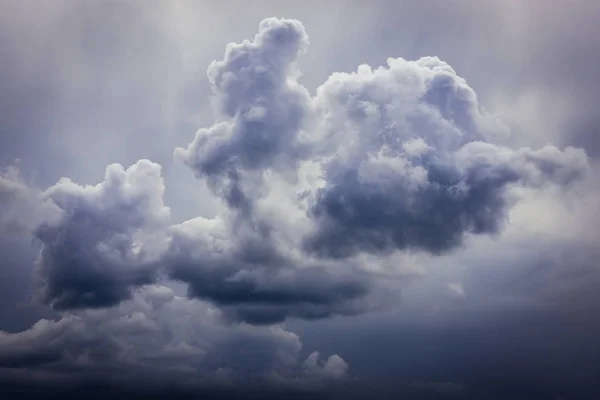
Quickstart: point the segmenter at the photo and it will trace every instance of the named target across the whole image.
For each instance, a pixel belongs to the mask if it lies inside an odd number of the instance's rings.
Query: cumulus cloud
[[[141,160],[127,169],[117,164],[107,166],[104,181],[94,186],[81,186],[66,178],[46,190],[43,195],[59,208],[62,214],[58,220],[45,222],[35,229],[35,236],[43,243],[38,262],[38,269],[43,300],[58,309],[112,306],[129,297],[133,287],[153,282],[156,276],[163,234],[170,220],[170,211],[163,203],[164,186],[159,165],[146,160]]]
[[[311,319],[360,314],[398,301],[397,269],[389,267],[409,253],[445,254],[463,245],[468,236],[500,233],[510,210],[520,198],[514,188],[536,190],[548,186],[567,188],[584,174],[588,160],[582,149],[547,146],[540,149],[506,147],[497,139],[511,133],[495,117],[482,110],[474,90],[448,64],[433,56],[417,60],[389,59],[387,65],[374,69],[364,64],[354,73],[335,73],[311,95],[298,81],[297,58],[307,50],[308,38],[300,21],[270,18],[262,22],[254,40],[228,44],[223,59],[212,63],[208,70],[215,113],[215,124],[199,130],[189,146],[174,150],[223,204],[214,218],[194,218],[174,226],[163,200],[165,190],[160,165],[143,159],[126,169],[118,164],[108,165],[103,182],[82,186],[65,177],[43,192],[28,187],[12,169],[0,179],[0,200],[9,206],[1,214],[2,227],[31,231],[42,244],[36,268],[42,300],[63,314],[57,321],[41,320],[23,333],[0,333],[0,366],[12,371],[33,370],[43,373],[113,379],[117,370],[119,379],[161,376],[162,381],[192,382],[201,377],[224,383],[263,381],[298,383],[339,380],[348,376],[348,364],[337,354],[323,360],[316,351],[300,363],[300,338],[277,324],[289,318]],[[187,285],[189,298],[176,297],[167,287],[155,286],[162,273]],[[454,282],[445,287],[462,299],[471,294],[470,287]]]
[[[326,317],[335,314],[354,314],[366,310],[369,306],[363,299],[370,291],[371,278],[357,267],[348,264],[344,270],[337,265],[311,264],[311,260],[287,255],[288,248],[271,243],[265,244],[265,239],[250,231],[242,229],[234,232],[221,221],[199,218],[171,228],[170,243],[165,259],[171,277],[189,284],[189,294],[194,297],[210,300],[220,305],[229,317],[256,323],[271,323],[280,321],[290,316],[309,319]]]
[[[29,188],[11,171],[2,180],[3,201],[9,201],[20,218],[3,217],[3,223],[14,225],[13,219],[25,222],[43,244],[37,265],[42,299],[56,309],[111,307],[130,297],[133,288],[154,283],[163,267],[170,278],[187,283],[190,296],[214,302],[230,319],[265,324],[280,322],[289,317],[309,319],[362,313],[386,305],[394,297],[379,274],[399,252],[421,251],[439,255],[462,245],[467,234],[498,234],[516,197],[511,195],[511,187],[539,188],[549,184],[565,187],[582,176],[588,164],[582,149],[547,146],[539,150],[507,147],[496,143],[494,139],[507,134],[505,126],[481,109],[475,92],[448,64],[432,56],[413,61],[389,58],[387,66],[374,69],[362,64],[355,73],[333,73],[312,97],[297,79],[296,59],[307,50],[308,36],[299,21],[271,18],[262,21],[254,40],[228,44],[223,59],[210,64],[207,75],[213,91],[216,120],[213,125],[199,130],[189,147],[176,149],[175,154],[191,167],[197,177],[205,180],[225,206],[213,219],[197,218],[170,227],[170,209],[163,204],[164,185],[159,165],[143,159],[127,169],[117,164],[107,166],[104,181],[94,186],[81,186],[66,178],[41,193]],[[50,220],[28,215],[22,208],[43,209],[42,204],[52,207],[60,217]]]
[[[312,352],[304,362],[303,365],[307,373],[309,374],[327,378],[338,379],[345,377],[348,369],[348,365],[342,358],[337,355],[332,355],[325,362],[320,362],[318,352]]]
[[[547,146],[541,149],[508,148],[498,140],[510,133],[502,123],[481,108],[474,90],[446,63],[433,56],[413,61],[389,59],[386,67],[373,68],[362,64],[355,73],[333,73],[312,97],[298,82],[295,61],[305,50],[309,40],[300,21],[269,19],[262,22],[253,41],[228,44],[223,60],[213,62],[207,72],[213,89],[217,120],[212,126],[200,129],[188,147],[174,151],[201,179],[206,179],[215,193],[227,206],[215,219],[195,219],[171,228],[165,263],[173,278],[188,283],[190,295],[218,303],[235,318],[256,322],[274,322],[288,317],[315,318],[338,314],[356,314],[384,304],[370,295],[382,289],[381,280],[368,273],[374,267],[365,263],[367,256],[377,269],[397,252],[421,251],[441,255],[462,245],[467,235],[497,234],[504,226],[508,211],[518,199],[510,189],[517,187],[536,189],[550,184],[565,187],[582,176],[587,167],[587,157],[582,149]]]
[[[314,234],[307,241],[308,248],[324,256],[345,257],[359,251],[380,252],[395,249],[416,249],[438,254],[461,245],[466,234],[491,234],[500,231],[511,202],[507,192],[511,185],[535,187],[548,183],[565,185],[580,177],[587,167],[587,159],[583,150],[571,148],[562,151],[550,145],[540,150],[506,148],[492,142],[505,128],[480,109],[475,93],[449,65],[433,56],[417,60],[389,59],[388,66],[374,69],[362,65],[355,74],[333,74],[318,90],[315,101],[322,124],[321,138],[325,146],[326,157],[322,163],[323,186],[317,190],[310,214],[317,224]]]
[[[240,44],[232,43],[227,45],[224,60],[211,62],[207,73],[214,95],[214,104],[220,120],[208,128],[199,130],[193,142],[185,149],[176,149],[176,155],[192,168],[198,177],[206,177],[215,190],[225,197],[230,205],[237,208],[247,207],[250,200],[241,186],[243,176],[277,163],[283,166],[296,158],[299,149],[296,143],[296,137],[303,123],[310,99],[309,92],[294,79],[292,64],[306,49],[309,40],[300,21],[271,18],[261,22],[258,33],[252,42],[247,40]]]

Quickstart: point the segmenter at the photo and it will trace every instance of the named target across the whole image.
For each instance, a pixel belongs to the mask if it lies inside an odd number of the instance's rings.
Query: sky
[[[180,398],[573,399],[599,399],[600,253],[595,232],[600,221],[599,55],[600,3],[592,0],[562,1],[283,1],[14,1],[0,3],[0,388],[11,398]]]

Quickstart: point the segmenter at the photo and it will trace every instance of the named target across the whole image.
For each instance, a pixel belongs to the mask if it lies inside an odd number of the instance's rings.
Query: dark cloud
[[[1,207],[0,216],[0,226],[2,233],[15,235],[28,233],[41,223],[47,220],[56,219],[59,215],[60,211],[52,201],[45,199],[40,191],[28,185],[23,179],[18,166],[12,166],[5,169],[0,175],[0,203]]]
[[[16,236],[12,233],[8,235],[0,235],[0,267],[3,278],[0,282],[0,329],[14,332],[26,329],[40,318],[50,318],[53,314],[43,306],[30,300],[34,287],[31,279],[33,272],[36,255],[40,247],[32,243],[31,237],[24,235]]]
[[[362,300],[369,293],[371,278],[348,265],[345,270],[335,266],[311,265],[309,260],[297,260],[284,256],[285,248],[265,245],[263,241],[268,239],[250,232],[245,236],[243,231],[233,232],[220,220],[207,220],[199,218],[171,228],[170,245],[164,262],[169,265],[171,277],[189,284],[188,292],[191,296],[211,300],[221,307],[233,318],[260,324],[278,322],[288,317],[309,318],[321,318],[336,314],[353,314],[363,311],[366,306]]]
[[[594,317],[600,306],[595,294],[600,283],[600,268],[594,226],[598,225],[598,179],[594,169],[568,193],[550,187],[525,196],[511,213],[508,227],[494,239],[483,236],[469,238],[468,245],[450,254],[420,260],[426,267],[428,276],[413,283],[404,293],[404,304],[393,311],[347,319],[315,321],[309,325],[298,321],[289,326],[303,338],[305,345],[343,354],[355,373],[377,388],[388,387],[391,393],[399,393],[397,379],[449,380],[466,387],[465,398],[501,399],[506,398],[594,398],[598,396],[598,388],[593,377],[600,372],[596,360],[599,355],[593,339],[600,333],[600,325]],[[353,333],[349,338],[343,334],[350,329]],[[370,343],[362,349],[357,343]],[[375,369],[371,360],[378,361]]]
[[[146,160],[142,160],[126,170],[118,164],[107,167],[105,181],[95,186],[80,186],[67,179],[63,179],[45,191],[45,196],[61,209],[63,215],[57,222],[46,221],[36,228],[35,235],[43,244],[39,258],[38,273],[41,279],[43,300],[58,309],[112,306],[129,297],[133,287],[151,283],[155,280],[160,245],[161,231],[165,229],[169,221],[170,211],[163,203],[164,186],[159,165]]]
[[[514,150],[493,143],[493,137],[504,133],[504,127],[491,116],[481,111],[475,93],[449,65],[435,58],[424,58],[414,62],[397,59],[388,61],[389,67],[372,70],[365,65],[353,74],[336,74],[317,90],[317,99],[333,154],[323,166],[325,186],[316,192],[316,201],[310,212],[319,225],[316,234],[307,241],[309,248],[325,256],[343,257],[358,251],[378,252],[389,249],[421,249],[435,254],[460,246],[466,234],[490,234],[499,232],[510,205],[506,190],[512,185],[537,186],[550,182],[565,185],[582,176],[587,164],[586,154],[581,150],[571,148],[561,151],[551,145],[539,150],[524,148]]]
[[[345,379],[348,366],[337,354],[323,361],[314,353],[303,365],[299,358],[301,346],[298,336],[278,326],[256,327],[244,324],[229,325],[223,321],[219,311],[204,303],[175,296],[171,290],[162,286],[148,286],[133,293],[130,299],[110,309],[88,310],[65,314],[58,320],[40,320],[29,329],[19,333],[0,332],[0,377],[4,379],[27,372],[39,374],[39,383],[43,383],[43,375],[54,376],[54,382],[107,381],[120,385],[144,386],[145,379],[150,379],[158,388],[171,383],[191,388],[209,385],[256,385],[259,381],[264,384],[288,386],[292,385],[308,386],[325,381]]]
[[[291,317],[312,318],[362,313],[376,305],[369,293],[384,289],[356,258],[366,252],[386,256],[397,250],[421,250],[438,255],[461,245],[467,234],[498,234],[513,202],[508,190],[514,186],[537,188],[549,184],[565,186],[581,177],[588,166],[584,151],[570,147],[562,151],[550,145],[538,150],[505,147],[493,141],[509,134],[508,127],[481,109],[474,91],[448,64],[432,56],[413,61],[390,59],[387,68],[360,67],[356,73],[334,73],[312,96],[294,80],[294,62],[308,42],[303,26],[297,20],[263,20],[254,41],[228,45],[224,60],[211,63],[208,74],[214,92],[218,118],[213,126],[200,130],[188,148],[175,151],[192,168],[197,177],[206,178],[216,195],[224,199],[228,208],[220,218],[191,220],[172,229],[166,260],[172,278],[189,283],[189,295],[215,302],[241,320],[268,323]],[[276,216],[273,206],[288,208]],[[290,215],[299,216],[292,224],[286,220]]]

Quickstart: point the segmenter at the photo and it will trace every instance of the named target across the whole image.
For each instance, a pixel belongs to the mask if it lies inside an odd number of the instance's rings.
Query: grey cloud
[[[45,191],[44,195],[60,208],[63,214],[58,221],[42,223],[35,231],[35,235],[42,243],[37,272],[41,280],[42,299],[57,309],[112,306],[129,297],[132,287],[150,283],[156,279],[162,234],[169,223],[170,211],[163,203],[164,186],[159,165],[146,160],[141,160],[126,170],[116,163],[107,167],[104,181],[95,186],[80,186],[68,179],[63,179]]]
[[[60,210],[50,201],[44,198],[41,192],[27,184],[23,179],[19,170],[18,166],[12,166],[7,168],[0,176],[0,227],[3,233],[21,234],[30,232],[37,226],[45,221],[55,220],[60,214]]]
[[[433,113],[411,121],[407,131],[435,133],[444,119],[457,127],[461,135],[439,135],[435,142],[412,140],[402,145],[402,157],[386,148],[383,159],[404,160],[402,168],[423,167],[429,184],[441,190],[464,178],[479,189],[469,197],[441,196],[378,184],[395,182],[396,164],[383,170],[369,159],[356,171],[362,148],[349,155],[348,131],[377,132],[380,125],[373,117],[371,104],[361,103],[320,115],[340,99],[306,98],[300,86],[280,86],[299,95],[286,104],[276,97],[272,78],[284,69],[269,64],[274,75],[255,76],[228,58],[214,64],[213,85],[219,122],[204,130],[206,147],[196,139],[181,156],[234,208],[247,210],[242,219],[231,210],[221,230],[228,249],[215,258],[215,234],[170,238],[187,249],[169,255],[170,273],[189,283],[192,296],[212,300],[229,318],[266,323],[294,316],[308,319],[369,310],[369,297],[380,290],[360,253],[370,251],[377,269],[390,251],[424,249],[420,256],[456,248],[451,257],[434,258],[444,272],[458,262],[469,266],[467,276],[455,271],[439,285],[447,292],[447,281],[456,283],[462,296],[423,294],[432,305],[415,311],[430,324],[414,330],[374,322],[373,315],[330,321],[343,327],[333,332],[320,329],[325,321],[305,323],[317,349],[329,344],[363,374],[384,375],[378,386],[408,375],[408,379],[481,381],[485,389],[470,398],[569,398],[593,394],[598,356],[594,340],[599,330],[593,319],[598,280],[593,222],[568,245],[563,237],[538,245],[540,237],[574,229],[565,222],[547,227],[540,219],[529,224],[541,227],[532,240],[517,240],[506,246],[505,218],[514,209],[513,187],[544,188],[549,182],[568,188],[586,167],[580,151],[567,148],[519,149],[523,145],[542,146],[547,143],[582,146],[591,158],[598,156],[596,71],[598,2],[581,0],[574,8],[542,1],[489,3],[461,0],[450,5],[389,2],[362,5],[334,0],[315,8],[279,2],[207,4],[178,2],[165,4],[108,3],[91,7],[55,2],[33,6],[2,4],[2,79],[0,163],[23,157],[23,171],[35,166],[47,182],[65,174],[80,182],[96,181],[93,175],[115,160],[127,165],[141,157],[160,159],[175,145],[158,133],[200,124],[190,117],[205,94],[200,84],[185,90],[192,105],[174,101],[182,73],[179,46],[210,59],[219,53],[201,40],[246,35],[255,20],[265,14],[304,16],[316,46],[300,62],[306,75],[298,80],[312,90],[332,71],[345,71],[363,60],[377,66],[386,55],[401,55],[410,60],[436,53],[469,80],[468,86],[447,69],[414,101]],[[9,176],[10,184],[0,189],[0,252],[2,256],[1,324],[16,329],[35,315],[6,305],[23,294],[34,247],[25,233],[46,217],[36,192]],[[63,357],[62,348],[76,349],[70,342],[46,348],[31,340],[31,354],[14,341],[15,353],[6,353],[1,365],[34,376]],[[390,240],[390,232],[401,232],[390,218],[363,218],[347,214],[361,204],[370,216],[403,209],[406,197],[394,202],[380,195],[384,188],[415,200],[414,218],[427,216],[432,229],[408,224],[406,240]],[[509,138],[510,150],[484,134],[504,128],[481,111],[470,85],[476,89],[481,103],[524,120],[523,130]],[[269,368],[269,337],[239,358],[259,375]],[[169,185],[172,199],[187,198],[197,187],[179,175]],[[216,360],[222,351],[232,365],[245,347],[243,338],[212,353]],[[285,141],[239,138],[238,132],[284,132]],[[204,197],[182,204],[200,212],[176,211],[186,215],[211,215]],[[427,156],[441,153],[437,139],[443,140],[452,159],[438,163]],[[276,122],[256,120],[268,108],[287,116]],[[228,86],[223,75],[251,78],[248,85]],[[241,59],[256,66],[262,53],[253,48]],[[106,346],[110,357],[115,357],[113,342],[89,341],[85,347]],[[374,388],[353,391],[345,398],[377,396]],[[535,202],[529,213],[550,217],[554,213]],[[473,234],[478,232],[499,233],[493,245]],[[301,165],[298,179],[291,170],[282,188],[278,174]],[[475,257],[460,257],[460,243],[480,254]],[[387,85],[372,85],[369,102],[376,97]],[[321,135],[325,124],[345,135]],[[347,158],[328,165],[340,147]],[[305,166],[321,170],[305,182]],[[406,314],[379,317],[401,324]],[[597,207],[588,207],[583,220],[593,220]],[[438,278],[431,268],[425,281],[435,286]],[[320,199],[348,208],[330,210]],[[368,153],[381,161],[378,143]],[[537,397],[528,387],[549,388]],[[410,292],[402,311],[415,305]],[[290,192],[303,204],[287,204]],[[360,328],[372,326],[371,335],[361,336]],[[116,363],[104,363],[107,370],[120,371]],[[217,374],[226,380],[230,372],[226,367]],[[421,182],[422,175],[410,174],[411,182]],[[186,122],[166,123],[185,114]],[[314,146],[297,146],[300,137]],[[463,219],[447,221],[448,215],[461,215]],[[133,352],[145,352],[146,347],[132,346]],[[254,108],[253,95],[264,96]],[[513,391],[502,389],[518,379]],[[91,396],[89,387],[76,397]],[[97,364],[102,362],[94,352],[90,357]],[[480,195],[487,208],[477,207]],[[572,207],[583,208],[578,198]]]
[[[221,191],[231,205],[241,209],[248,200],[240,180],[245,173],[271,166],[275,162],[286,163],[294,160],[299,150],[295,144],[297,135],[308,108],[309,92],[292,79],[292,65],[309,44],[303,25],[297,20],[263,19],[253,42],[245,41],[241,44],[231,43],[227,45],[224,60],[212,62],[208,69],[208,77],[213,91],[217,112],[227,118],[206,129],[200,129],[187,149],[177,149],[176,154],[192,167],[197,177],[207,177],[215,190]]]
[[[319,362],[319,352],[312,352],[304,362],[303,365],[308,374],[334,378],[340,378],[345,377],[347,373],[348,365],[342,358],[337,355],[330,356],[325,362]]]
[[[168,266],[171,277],[189,284],[188,292],[191,296],[211,300],[217,304],[232,318],[260,324],[267,324],[281,321],[288,317],[309,318],[321,318],[336,314],[354,314],[365,310],[364,297],[369,293],[372,278],[349,265],[344,269],[317,263],[311,264],[310,260],[297,260],[285,256],[286,247],[279,247],[274,243],[265,245],[264,241],[273,238],[265,238],[250,232],[244,235],[243,231],[232,231],[223,221],[198,218],[171,228],[169,249],[166,254],[164,262]]]
[[[394,249],[418,249],[438,254],[461,245],[466,234],[493,234],[501,229],[511,202],[506,193],[511,185],[538,187],[548,183],[566,185],[582,177],[587,167],[587,157],[581,149],[568,148],[563,151],[551,146],[538,150],[523,148],[515,150],[492,143],[493,138],[505,134],[504,127],[491,116],[481,111],[474,91],[445,62],[429,57],[413,62],[397,59],[388,61],[389,67],[373,70],[364,65],[354,74],[336,74],[318,89],[316,100],[324,122],[324,134],[332,151],[331,156],[323,165],[325,186],[316,191],[316,200],[310,213],[318,225],[316,232],[307,242],[308,248],[324,256],[345,257],[359,251],[379,252]]]
[[[34,285],[31,278],[33,273],[36,256],[39,246],[33,243],[29,235],[16,235],[3,232],[0,236],[0,267],[3,277],[0,281],[0,329],[12,331],[19,331],[27,328],[40,318],[51,318],[52,312],[46,307],[30,300],[34,289]]]
[[[219,120],[208,129],[201,129],[187,149],[177,149],[175,154],[191,167],[198,178],[206,178],[216,194],[224,198],[235,214],[223,219],[206,220],[199,218],[172,229],[170,248],[165,258],[171,277],[189,283],[189,295],[211,300],[223,307],[232,318],[259,323],[273,323],[289,317],[320,318],[335,314],[354,314],[367,307],[359,300],[369,292],[369,281],[337,268],[328,268],[308,259],[293,259],[286,255],[294,248],[277,240],[277,228],[253,214],[253,207],[260,190],[264,169],[286,170],[295,165],[305,145],[298,137],[310,109],[308,91],[293,80],[293,63],[308,45],[308,38],[300,21],[270,18],[263,21],[254,40],[228,44],[223,61],[214,61],[207,71],[212,86]]]
[[[396,251],[421,250],[438,255],[460,246],[468,234],[496,234],[502,229],[506,215],[514,201],[509,192],[513,186],[537,188],[550,184],[565,186],[580,178],[587,168],[587,157],[581,149],[547,146],[539,150],[507,147],[496,143],[511,132],[493,116],[481,110],[474,90],[446,63],[433,56],[417,60],[389,59],[387,68],[361,65],[356,73],[334,73],[312,96],[296,82],[291,64],[309,42],[299,21],[268,19],[262,22],[254,41],[228,45],[224,60],[212,62],[208,73],[215,95],[217,121],[209,128],[200,130],[188,148],[175,151],[199,178],[206,178],[217,196],[224,199],[229,209],[216,219],[194,219],[171,229],[169,249],[164,259],[171,277],[189,284],[189,295],[213,301],[235,318],[258,323],[272,323],[289,317],[312,318],[363,313],[377,304],[370,294],[383,289],[379,279],[367,272],[358,257],[365,252],[386,256]],[[279,195],[287,199],[288,214],[304,216],[292,222],[270,210]]]
[[[538,187],[550,182],[565,186],[581,176],[587,165],[585,152],[573,148],[513,149],[494,144],[493,138],[506,134],[506,127],[481,110],[474,90],[447,64],[432,56],[413,62],[390,58],[388,68],[372,69],[364,64],[353,74],[335,73],[311,96],[294,79],[293,63],[309,42],[300,21],[272,19],[263,20],[254,41],[228,45],[224,60],[211,63],[208,75],[215,94],[217,122],[208,129],[200,130],[188,148],[175,151],[201,179],[206,177],[215,194],[224,198],[231,209],[211,220],[195,219],[166,231],[169,211],[162,202],[164,189],[159,166],[143,160],[125,171],[118,165],[109,166],[104,182],[94,187],[81,187],[65,178],[44,194],[65,213],[59,222],[41,224],[35,232],[43,244],[38,267],[44,300],[57,309],[112,306],[129,297],[132,288],[154,282],[160,265],[165,264],[171,277],[189,284],[189,295],[210,300],[221,306],[231,318],[258,323],[273,323],[289,317],[314,318],[361,313],[378,305],[373,293],[384,288],[373,274],[368,273],[358,256],[365,252],[386,255],[394,251],[416,249],[438,254],[461,245],[466,234],[498,233],[511,203],[506,191],[513,184]],[[289,213],[304,214],[298,225],[270,215],[266,201],[295,192]],[[319,171],[307,177],[306,167],[313,165]]]
[[[22,158],[27,169],[35,169],[45,186],[68,174],[79,179],[87,179],[90,172],[116,161],[130,163],[142,157],[164,157],[169,155],[158,151],[154,144],[164,144],[168,124],[165,116],[172,86],[169,73],[180,69],[176,47],[166,43],[166,37],[153,17],[157,6],[144,7],[134,2],[97,3],[85,5],[60,1],[55,1],[37,7],[13,2],[2,4],[2,24],[4,28],[0,40],[3,57],[0,79],[6,92],[1,101],[2,130],[0,158],[4,163],[15,157]],[[80,149],[89,146],[96,149],[82,157]]]
[[[0,376],[26,368],[35,371],[56,374],[57,378],[106,379],[116,384],[141,385],[144,378],[150,378],[157,387],[170,383],[190,387],[212,384],[233,385],[256,385],[258,381],[275,385],[301,380],[305,386],[326,379],[340,380],[346,377],[347,365],[339,356],[332,356],[323,365],[315,355],[311,356],[311,374],[306,372],[299,359],[301,344],[298,336],[278,326],[256,327],[244,324],[229,325],[223,321],[220,312],[205,303],[175,296],[171,290],[162,286],[150,285],[135,292],[130,299],[111,309],[89,310],[65,314],[56,321],[40,320],[28,330],[17,333],[0,332]]]
[[[596,360],[600,356],[594,339],[600,332],[600,325],[594,316],[600,309],[597,292],[600,281],[599,255],[595,227],[598,223],[598,173],[595,165],[583,181],[576,182],[569,192],[550,186],[526,195],[511,211],[509,225],[496,237],[474,236],[467,239],[467,245],[450,254],[434,257],[423,255],[419,262],[427,272],[427,276],[412,283],[404,292],[404,305],[379,315],[375,313],[344,320],[326,320],[307,323],[297,320],[289,326],[300,334],[305,345],[341,354],[353,367],[353,373],[364,378],[376,387],[392,386],[395,393],[401,390],[396,379],[450,380],[466,387],[465,398],[558,398],[598,397],[598,389],[594,378],[600,371]],[[453,292],[448,283],[460,290]],[[350,329],[353,333],[350,338],[345,335]]]

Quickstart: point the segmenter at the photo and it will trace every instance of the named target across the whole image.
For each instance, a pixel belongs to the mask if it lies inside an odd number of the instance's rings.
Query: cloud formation
[[[199,130],[193,142],[185,149],[177,149],[176,154],[188,164],[199,178],[206,177],[216,192],[225,197],[229,205],[237,208],[248,207],[248,195],[241,186],[242,175],[269,167],[275,163],[282,165],[295,159],[299,150],[295,144],[296,138],[309,108],[310,97],[308,91],[294,80],[292,65],[308,45],[308,38],[303,26],[299,21],[270,18],[260,22],[259,31],[252,42],[246,40],[240,44],[232,43],[227,45],[224,59],[210,63],[207,74],[214,94],[214,102],[219,121],[208,128]]]
[[[426,57],[413,62],[400,59],[388,59],[388,67],[373,69],[362,65],[355,74],[335,74],[318,90],[315,100],[323,127],[324,142],[327,146],[327,158],[322,164],[324,186],[318,189],[310,213],[317,225],[315,233],[308,240],[308,248],[324,256],[344,257],[360,251],[379,252],[394,249],[415,249],[437,254],[450,250],[461,244],[466,234],[493,234],[501,229],[510,203],[507,192],[511,185],[535,187],[549,183],[565,185],[580,177],[588,166],[584,150],[571,148],[561,151],[551,145],[536,151],[528,148],[512,149],[494,144],[493,138],[503,134],[503,126],[480,109],[475,93],[449,65],[434,57]]]
[[[21,333],[0,332],[0,378],[88,380],[119,383],[127,381],[183,384],[265,382],[296,386],[343,380],[350,371],[371,369],[348,349],[336,350],[345,329],[329,335],[319,330],[315,349],[333,356],[322,359],[318,352],[302,354],[296,328],[306,320],[321,319],[320,324],[348,321],[330,316],[362,314],[397,302],[410,258],[447,267],[465,260],[469,274],[441,273],[429,278],[422,309],[413,295],[408,313],[426,314],[435,307],[435,321],[446,326],[481,325],[482,314],[504,315],[505,310],[536,316],[553,312],[569,317],[574,330],[597,332],[594,322],[586,321],[586,311],[597,304],[586,302],[598,284],[593,244],[560,251],[567,242],[564,237],[537,246],[521,239],[506,239],[507,218],[524,197],[560,193],[582,177],[589,165],[585,151],[571,147],[522,147],[529,135],[514,141],[513,129],[483,109],[473,88],[447,63],[435,57],[389,59],[384,67],[359,66],[355,73],[333,73],[317,90],[308,90],[296,63],[309,47],[308,35],[300,21],[272,18],[263,21],[254,39],[227,45],[223,58],[210,63],[207,74],[215,119],[202,128],[188,146],[174,152],[212,192],[218,211],[214,217],[197,217],[174,225],[163,199],[165,190],[160,165],[143,159],[126,168],[116,164],[108,166],[103,182],[87,187],[65,178],[43,192],[28,185],[13,168],[0,175],[0,245],[18,254],[15,244],[31,231],[41,247],[36,273],[40,298],[55,311],[55,320],[43,319]],[[121,115],[162,132],[161,117],[137,118],[162,103],[162,89],[130,110],[123,106]],[[420,374],[418,364],[426,365],[422,350],[440,342],[417,333],[412,356],[405,351],[404,362]],[[389,353],[390,366],[374,367],[373,375],[399,364],[385,340],[357,351]],[[415,391],[464,392],[461,384],[413,384]],[[126,97],[111,90],[88,104],[102,104]],[[485,235],[501,234],[504,243],[489,252]],[[146,154],[143,145],[131,152],[119,146],[128,156],[123,166]],[[181,281],[188,290],[188,299],[161,285],[180,287],[169,280]],[[26,256],[10,258],[11,272],[30,262]],[[72,84],[72,102],[93,86]],[[76,115],[82,126],[96,125],[85,105],[86,113]],[[515,333],[527,335],[530,325],[511,323]],[[91,38],[98,48],[105,45],[105,36]],[[487,353],[482,345],[471,365]],[[33,316],[8,329],[21,329]],[[547,334],[547,344],[549,351],[556,339]],[[464,383],[459,373],[448,381]],[[140,135],[127,137],[132,144],[144,136]],[[495,354],[509,353],[494,344]],[[358,323],[376,320],[372,313]],[[533,279],[514,279],[525,272]],[[569,240],[582,244],[582,234]],[[83,80],[95,83],[93,72]],[[151,23],[145,31],[159,33]],[[419,314],[415,321],[432,320]],[[353,328],[354,347],[359,333]]]
[[[46,221],[36,228],[35,235],[42,243],[38,266],[43,300],[57,309],[106,307],[115,305],[131,296],[131,288],[154,282],[156,278],[163,233],[170,220],[170,211],[163,203],[164,186],[159,165],[146,160],[141,160],[126,170],[116,163],[107,167],[104,181],[94,186],[81,186],[66,178],[46,190],[44,196],[60,208],[62,215],[57,221]]]
[[[45,199],[40,191],[28,185],[23,179],[19,170],[16,166],[12,166],[5,169],[0,175],[0,227],[3,233],[21,234],[25,234],[29,233],[42,222],[48,220],[56,219],[59,215],[60,211],[52,201]]]
[[[289,317],[310,319],[359,314],[388,304],[395,297],[375,270],[389,274],[384,265],[398,252],[422,251],[439,255],[460,246],[467,235],[498,234],[516,197],[509,194],[512,187],[539,188],[550,184],[565,187],[582,176],[588,164],[584,150],[568,147],[564,151],[550,145],[538,150],[504,147],[494,141],[507,133],[503,124],[481,109],[474,91],[448,64],[432,56],[413,61],[389,58],[387,66],[374,69],[362,64],[355,73],[333,73],[313,96],[298,81],[297,58],[306,51],[309,39],[300,21],[272,18],[262,21],[254,40],[228,44],[223,59],[212,63],[208,68],[216,119],[213,125],[199,130],[188,147],[175,149],[175,155],[191,167],[196,177],[206,180],[216,197],[224,202],[220,214],[211,219],[195,218],[170,227],[170,210],[162,201],[165,189],[160,165],[142,159],[127,169],[115,163],[107,167],[104,181],[94,186],[80,186],[66,177],[39,195],[19,182],[14,174],[2,181],[5,198],[29,197],[60,210],[60,218],[44,220],[33,232],[42,243],[37,269],[42,299],[57,310],[114,306],[129,298],[134,288],[154,283],[162,272],[188,285],[188,295],[215,303],[230,319],[260,324],[278,323]]]
[[[348,365],[336,354],[323,361],[314,352],[303,364],[299,358],[302,344],[297,335],[278,326],[256,327],[245,324],[230,325],[223,323],[220,311],[205,303],[176,296],[168,287],[151,285],[134,292],[129,299],[112,308],[77,311],[63,314],[59,320],[41,320],[26,331],[18,333],[0,332],[0,367],[12,369],[17,377],[26,371],[38,371],[40,378],[46,373],[69,382],[79,379],[109,381],[116,384],[143,384],[143,379],[158,380],[160,386],[168,383],[190,386],[223,384],[255,385],[259,382],[290,384],[298,380],[310,384],[346,378]]]
[[[356,73],[335,73],[311,96],[298,82],[295,61],[309,43],[302,24],[294,20],[267,19],[261,23],[254,41],[228,45],[223,60],[211,63],[208,74],[215,96],[217,119],[212,127],[200,129],[188,147],[175,150],[175,154],[191,167],[197,177],[208,181],[216,196],[224,200],[227,207],[215,220],[197,219],[172,228],[166,262],[173,278],[189,283],[190,295],[215,302],[242,320],[273,322],[287,317],[314,318],[338,314],[356,314],[377,306],[369,294],[381,289],[373,275],[366,273],[365,254],[376,255],[375,265],[396,251],[421,251],[439,255],[462,245],[466,235],[493,234],[501,231],[511,205],[518,199],[510,194],[513,187],[536,189],[550,184],[565,187],[581,177],[588,166],[585,151],[570,147],[563,150],[550,146],[535,150],[528,148],[511,149],[494,141],[510,133],[501,122],[481,109],[474,90],[446,63],[433,56],[413,61],[389,58],[387,67],[360,66]]]

